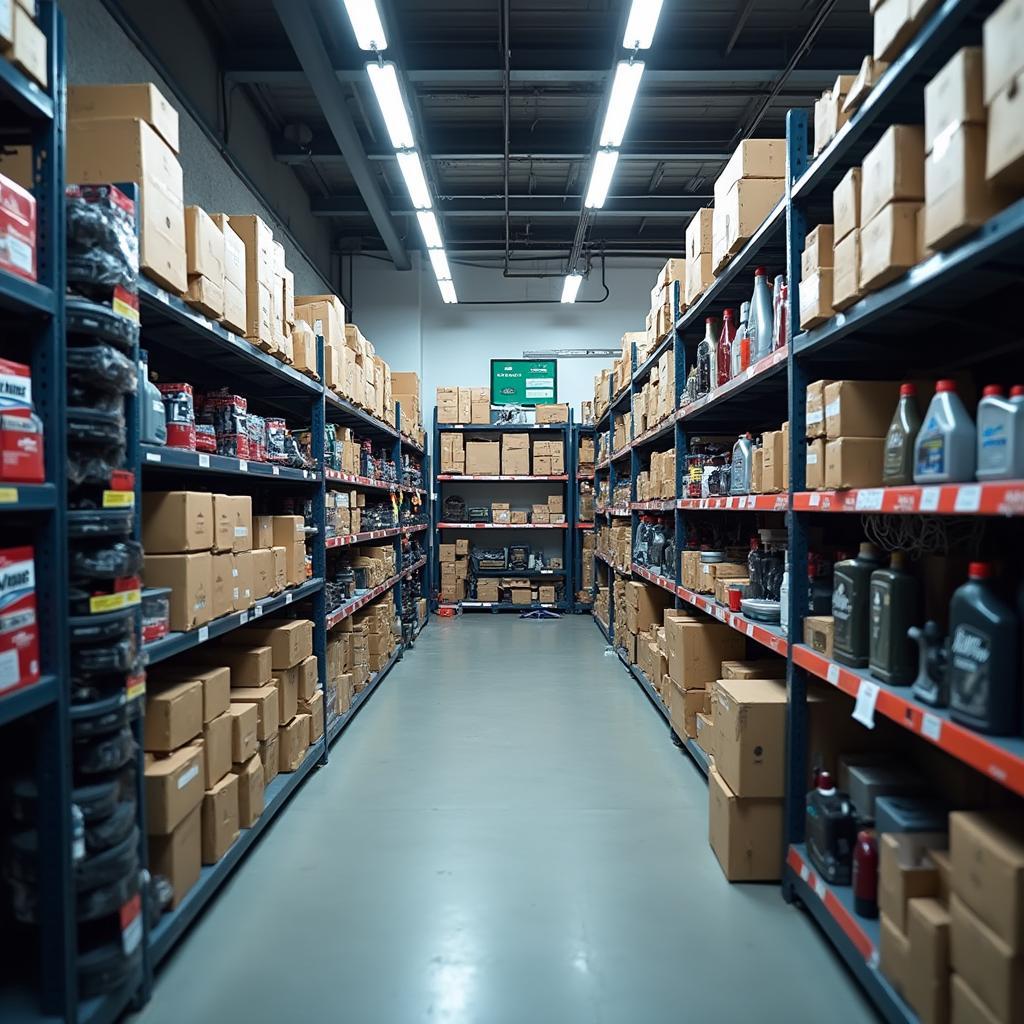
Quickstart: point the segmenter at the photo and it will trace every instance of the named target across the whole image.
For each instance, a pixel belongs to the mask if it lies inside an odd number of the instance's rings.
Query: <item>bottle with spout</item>
[[[889,567],[875,570],[870,576],[870,611],[869,670],[872,676],[892,685],[911,685],[917,675],[918,661],[917,648],[907,631],[918,623],[919,586],[916,579],[906,568],[905,553],[897,551],[892,554]]]
[[[720,334],[716,351],[716,372],[715,387],[722,387],[731,378],[732,356],[732,346],[736,334],[735,313],[732,309],[726,309],[723,313],[722,329]]]
[[[736,377],[750,365],[752,344],[749,327],[750,309],[750,302],[741,303],[740,312],[740,322],[731,346],[731,377]]]
[[[951,483],[972,481],[975,475],[977,452],[977,445],[975,425],[957,393],[955,380],[939,380],[915,443],[914,483]]]
[[[753,448],[752,438],[749,432],[739,436],[733,447],[731,469],[730,491],[731,495],[748,495],[750,490]]]
[[[754,362],[771,353],[774,324],[772,295],[768,284],[766,267],[758,267],[755,272],[754,289],[751,301],[750,316],[748,328],[752,340],[750,361]]]
[[[883,472],[883,481],[888,487],[913,484],[914,456],[915,442],[921,423],[916,400],[916,386],[911,383],[903,383],[900,388],[900,397],[885,440]]]
[[[1008,399],[1004,395],[1002,388],[997,385],[991,385],[984,388],[977,412],[977,464],[976,475],[978,480],[1016,479],[1024,477],[1024,386],[1013,386]]]
[[[711,392],[713,385],[713,367],[717,373],[716,349],[717,345],[717,330],[718,320],[714,317],[707,317],[705,337],[698,346],[697,353],[697,380],[696,391],[697,397],[704,397]]]
[[[869,664],[870,618],[869,612],[870,582],[872,573],[884,565],[880,551],[871,543],[862,543],[855,558],[836,562],[833,575],[834,660],[850,667],[864,668]]]

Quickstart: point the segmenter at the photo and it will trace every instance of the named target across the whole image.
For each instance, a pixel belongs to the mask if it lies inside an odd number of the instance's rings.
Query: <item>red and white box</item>
[[[6,693],[39,680],[39,644],[35,586],[34,549],[28,546],[0,550],[0,693]]]
[[[42,421],[33,413],[31,370],[27,365],[0,358],[0,481],[31,483],[42,483],[45,478],[43,433]]]
[[[35,198],[30,192],[0,173],[0,268],[33,281],[37,279],[36,243],[37,223]]]

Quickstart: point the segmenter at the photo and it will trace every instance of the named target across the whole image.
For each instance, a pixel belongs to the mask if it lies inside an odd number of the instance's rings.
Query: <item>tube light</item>
[[[399,83],[396,65],[390,62],[379,64],[370,62],[365,66],[393,146],[397,150],[415,148],[415,142],[412,129]]]
[[[625,49],[649,49],[652,45],[655,32],[664,0],[633,0],[627,22],[622,44]]]
[[[399,151],[397,155],[398,165],[406,184],[413,205],[419,210],[429,210],[433,207],[422,164],[418,153],[414,151]]]
[[[602,208],[606,200],[619,156],[618,150],[599,150],[596,155],[593,169],[585,202],[585,206],[590,209],[598,209]]]
[[[599,145],[603,147],[619,147],[622,142],[645,67],[643,62],[620,61],[617,66],[601,133]]]
[[[445,251],[442,249],[429,249],[429,255],[436,277],[439,282],[447,280],[451,280],[451,273]]]
[[[451,280],[442,280],[438,282],[443,301],[447,304],[457,304],[458,300],[454,285]]]
[[[436,217],[432,211],[417,211],[417,217],[425,243],[429,249],[442,249],[443,245]]]
[[[574,304],[583,279],[582,275],[574,273],[566,276],[561,299],[561,304]]]
[[[388,44],[382,21],[375,0],[344,0],[345,7],[352,25],[358,46],[365,51],[382,51],[387,49]]]

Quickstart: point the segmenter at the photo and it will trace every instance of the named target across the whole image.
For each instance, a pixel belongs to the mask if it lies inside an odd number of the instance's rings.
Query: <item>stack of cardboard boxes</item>
[[[806,429],[810,442],[807,449],[806,484],[808,490],[876,487],[882,483],[884,439],[899,398],[899,383],[883,381],[822,381],[811,383],[806,392]]]
[[[637,501],[674,498],[676,493],[676,453],[674,448],[668,451],[651,453],[649,470],[640,472],[637,476]]]
[[[732,560],[709,563],[702,562],[700,558],[701,551],[691,549],[680,552],[681,583],[686,589],[703,594],[715,594],[718,581],[744,579],[748,574],[747,562],[738,556],[742,553],[736,550],[729,552],[735,556]]]
[[[857,76],[844,74],[838,76],[832,88],[825,91],[815,103],[814,112],[814,134],[813,152],[816,157],[834,137],[850,118],[853,110],[846,103],[847,96],[857,80]]]
[[[414,372],[396,372],[391,373],[391,384],[394,400],[400,411],[400,429],[403,434],[413,436],[422,432],[422,417],[421,394],[419,375]]]
[[[5,4],[0,14],[0,54],[44,89],[48,88],[48,54],[47,37],[35,21],[36,4],[27,0],[12,4]]]
[[[466,453],[464,435],[459,432],[445,432],[440,435],[441,446],[440,457],[440,473],[445,474],[466,475]]]
[[[356,616],[356,625],[365,624],[367,640],[368,666],[371,673],[379,672],[386,664],[397,644],[394,628],[394,606],[387,601],[377,601]]]
[[[490,425],[490,394],[487,388],[445,387],[438,387],[436,393],[437,415],[438,423]]]
[[[593,554],[596,550],[596,534],[592,531],[587,531],[583,533],[581,549],[582,553],[581,578],[581,588],[579,599],[584,603],[590,603],[590,596],[594,581],[594,561]]]
[[[650,353],[674,328],[675,320],[686,308],[684,292],[685,288],[686,262],[685,258],[673,258],[668,260],[660,272],[651,292],[651,308],[646,321],[646,339],[645,350]]]
[[[604,524],[599,527],[596,544],[598,552],[611,560],[614,566],[625,572],[630,572],[632,549],[632,529],[630,525],[610,525]]]
[[[713,263],[713,209],[709,207],[698,210],[693,216],[687,226],[685,234],[686,254],[686,304],[693,305],[708,288],[714,280]]]
[[[632,426],[636,436],[660,424],[675,411],[675,382],[673,353],[670,351],[663,354],[651,369],[649,380],[640,388],[634,396],[632,411]]]
[[[593,474],[595,462],[595,444],[593,436],[587,435],[580,436],[578,455],[578,472]]]
[[[366,616],[380,603],[387,605],[391,595],[386,595],[366,608],[344,620],[332,630],[328,640],[327,653],[327,666],[328,686],[325,701],[328,711],[328,723],[335,715],[347,713],[354,696],[364,688],[370,679],[370,634]]]
[[[453,543],[439,544],[439,556],[441,571],[441,576],[439,596],[442,601],[457,602],[465,600],[469,565],[469,543],[467,539],[458,539]]]
[[[987,116],[986,179],[994,187],[1020,195],[1024,190],[1024,134],[1019,130],[1024,121],[1022,80],[1024,76],[1024,64],[1020,42],[1020,28],[1024,15],[1021,0],[1006,0],[986,21],[984,27],[984,100]]]
[[[564,442],[560,440],[533,440],[532,447],[533,474],[537,476],[565,475],[565,459]]]
[[[801,257],[800,306],[800,327],[805,330],[812,328],[830,318],[834,312],[833,298],[834,292],[834,230],[832,224],[823,224],[810,231],[805,240],[805,247]]]
[[[349,491],[331,489],[326,494],[326,507],[328,536],[347,536],[361,533],[362,517],[362,510],[365,506],[366,497],[365,492],[353,490]]]

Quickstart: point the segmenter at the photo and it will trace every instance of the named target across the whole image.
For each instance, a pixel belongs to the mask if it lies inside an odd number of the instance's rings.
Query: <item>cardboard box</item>
[[[239,824],[241,828],[251,828],[262,814],[264,803],[264,773],[259,754],[254,754],[244,765],[234,765],[232,771],[238,778]]]
[[[950,911],[935,897],[909,899],[907,906],[907,935],[910,953],[905,981],[905,996],[917,1013],[920,1024],[933,1024],[948,1020],[949,1004],[950,942]]]
[[[1024,1020],[1024,958],[1018,955],[953,892],[950,903],[952,946],[952,967],[998,1020],[1007,1022]]]
[[[826,386],[832,381],[820,380],[808,385],[805,399],[806,407],[805,411],[806,433],[807,438],[825,437],[825,401],[824,394]]]
[[[229,712],[232,722],[232,760],[234,764],[242,764],[258,751],[258,712],[256,704],[232,702]]]
[[[226,711],[206,724],[203,731],[204,789],[208,790],[231,770],[232,716]]]
[[[817,438],[808,443],[806,453],[805,478],[805,486],[807,490],[821,490],[825,488],[826,441],[822,438]]]
[[[700,260],[701,256],[710,256],[713,245],[713,207],[708,207],[697,210],[688,223],[685,234],[686,264],[687,281],[690,277],[690,264]]]
[[[825,488],[836,490],[877,487],[882,485],[882,478],[885,438],[842,437],[827,442],[825,452]]]
[[[861,167],[853,167],[847,172],[833,191],[833,220],[834,242],[839,242],[855,229],[861,226]]]
[[[861,261],[860,230],[855,228],[836,244],[834,251],[834,267],[832,289],[832,306],[837,311],[845,310],[862,298],[864,293],[860,286],[860,265]]]
[[[786,673],[786,662],[784,658],[775,657],[755,660],[745,660],[741,661],[731,660],[723,661],[721,667],[721,680],[752,680],[785,679]]]
[[[785,189],[784,179],[744,178],[736,182],[727,194],[720,201],[716,199],[713,218],[713,233],[712,266],[717,270],[750,238],[783,196]]]
[[[263,765],[264,779],[264,785],[268,786],[277,776],[279,772],[279,734],[276,733],[260,744],[260,759]]]
[[[169,684],[147,692],[144,722],[144,750],[154,752],[167,752],[177,749],[201,734],[203,727],[203,685],[198,681],[193,680]]]
[[[955,892],[968,906],[1015,954],[1024,954],[1024,831],[1019,814],[1012,810],[980,812],[955,812],[950,815],[950,850]]]
[[[298,714],[306,716],[309,721],[309,745],[318,742],[323,735],[325,722],[324,713],[324,701],[322,691],[317,690],[310,699],[300,702]]]
[[[223,641],[231,643],[252,644],[271,647],[272,653],[272,668],[276,671],[296,666],[312,654],[313,622],[307,619],[295,619],[270,622],[263,625],[250,625],[225,636]]]
[[[535,423],[540,424],[560,424],[567,423],[569,419],[569,405],[562,403],[557,404],[539,405],[535,407]]]
[[[804,627],[803,642],[817,653],[831,660],[833,656],[834,630],[834,616],[805,616],[804,621]]]
[[[213,540],[212,547],[215,552],[231,551],[234,543],[234,521],[235,515],[233,497],[225,494],[211,494],[213,511]]]
[[[258,548],[251,551],[252,579],[252,597],[255,602],[267,597],[272,591],[276,577],[276,567],[273,549],[269,548]]]
[[[877,61],[870,55],[866,55],[858,72],[843,102],[842,109],[845,114],[850,115],[859,108],[887,70],[889,65],[884,61]]]
[[[501,471],[501,447],[498,442],[466,441],[466,474],[471,475],[499,475]]]
[[[804,249],[801,258],[801,265],[802,277],[808,277],[822,269],[830,269],[834,266],[833,261],[833,250],[835,242],[835,234],[833,224],[821,224],[810,231],[806,236]]]
[[[146,555],[144,565],[144,577],[147,587],[170,587],[172,592],[169,597],[170,613],[170,629],[176,632],[190,630],[211,620],[213,591],[212,557],[208,551],[189,554],[174,554]]]
[[[740,143],[716,181],[714,187],[715,205],[724,200],[735,185],[742,179],[784,179],[786,172],[786,139],[749,139]],[[686,253],[689,257],[689,246]]]
[[[230,772],[204,794],[201,817],[202,830],[202,864],[214,865],[225,854],[239,834],[239,811],[238,776]]]
[[[306,714],[296,714],[288,724],[280,726],[279,735],[279,772],[291,772],[296,770],[302,762],[310,741],[310,716]]]
[[[237,334],[244,334],[246,327],[246,245],[230,225],[230,218],[224,214],[212,214],[211,218],[221,232],[224,245],[223,313],[220,323]]]
[[[209,493],[190,491],[152,492],[147,490],[143,495],[142,523],[144,548],[149,555],[209,550],[214,542],[213,497]]]
[[[224,259],[225,255],[224,234],[213,220],[200,206],[185,206],[185,230],[187,265],[187,272],[190,278],[200,276],[209,279],[222,293],[224,277]]]
[[[219,643],[215,646],[205,645],[196,648],[189,656],[204,664],[223,665],[230,669],[231,685],[232,689],[261,687],[269,684],[272,677],[271,664],[271,648],[266,646],[255,646],[247,647]],[[226,634],[221,640],[225,640],[231,634]]]
[[[925,187],[926,192],[924,246],[933,250],[945,250],[976,230],[990,218],[1012,202],[1015,196],[1011,190],[994,186],[986,180],[986,129],[984,125],[964,124],[950,133],[943,134],[926,160]]]
[[[675,686],[670,676],[665,676],[668,681],[667,701],[670,713],[670,723],[673,730],[679,738],[696,738],[696,715],[701,712],[703,706],[705,691],[699,690],[684,691]]]
[[[666,637],[669,653],[669,672],[674,684],[684,691],[692,689],[704,689],[718,678],[722,660],[739,660],[745,655],[745,637],[725,624],[684,620],[673,620],[666,624]]]
[[[784,793],[786,694],[785,682],[777,679],[745,679],[741,680],[717,680],[714,685],[716,740],[716,767],[732,792],[739,797],[782,797]]]
[[[268,349],[274,346],[273,293],[275,283],[273,237],[271,229],[258,215],[245,215],[231,215],[229,219],[230,226],[244,243],[246,256],[246,319],[245,336],[250,340]],[[312,324],[312,318],[304,315],[303,319]]]
[[[936,897],[938,892],[938,872],[928,855],[929,847],[943,848],[947,843],[945,833],[884,833],[879,836],[879,869],[878,900],[880,912],[889,919],[902,934],[907,933],[907,900],[920,897]]]
[[[865,225],[889,204],[895,202],[919,202],[924,199],[924,131],[920,125],[892,125],[883,134],[873,149],[865,156],[861,170],[861,224]]]
[[[90,85],[79,84],[69,85],[67,91],[67,117],[69,121],[84,121],[133,118],[145,121],[157,132],[174,153],[179,153],[179,116],[177,110],[151,82],[136,84]]]
[[[314,655],[310,655],[297,665],[296,677],[297,681],[297,693],[298,699],[307,701],[312,699],[319,687],[318,668],[318,658]]]
[[[952,136],[959,127],[967,124],[983,126],[987,120],[984,95],[983,70],[983,52],[981,47],[964,47],[953,56],[925,87],[925,153],[930,154],[940,138]]]
[[[240,704],[252,706],[256,712],[256,738],[261,742],[276,734],[279,726],[279,695],[276,685],[261,687],[236,689],[231,692],[231,705]],[[237,761],[246,759],[247,757],[234,759]]]
[[[204,786],[203,752],[198,746],[187,746],[171,753],[168,757],[155,759],[145,766],[146,821],[147,830],[150,835],[168,835],[201,802]]]
[[[950,980],[951,1018],[952,1024],[1007,1024],[1000,1021],[963,979],[954,973]]]
[[[713,259],[712,252],[708,251],[691,260],[687,260],[687,270],[685,299],[687,304],[693,304],[707,289],[714,282]]]
[[[170,881],[173,894],[170,905],[171,909],[176,908],[201,875],[202,863],[201,794],[200,800],[175,829],[167,834],[150,834],[148,846],[150,873],[164,876]]]
[[[779,880],[782,870],[783,828],[783,801],[774,799],[741,799],[731,791],[716,767],[712,765],[708,778],[709,806],[709,842],[726,877],[730,882]]]
[[[823,269],[801,280],[799,289],[800,307],[800,327],[804,330],[808,330],[830,319],[834,315],[833,296],[834,277],[832,269]]]
[[[1004,92],[1024,70],[1024,59],[1020,45],[1021,34],[1024,23],[1024,2],[1020,0],[1004,0],[985,21],[983,29],[984,61],[984,103],[991,106],[997,95]]]
[[[283,726],[290,722],[297,712],[298,694],[298,673],[296,669],[288,669],[278,673],[273,677],[272,684],[277,687],[279,699],[279,726]]]
[[[184,293],[188,285],[182,170],[174,152],[149,124],[134,118],[68,122],[66,176],[68,183],[96,184],[131,181],[140,185],[140,267],[159,284],[178,295]]]
[[[212,590],[211,603],[211,621],[233,612],[234,608],[233,594],[234,584],[234,567],[233,558],[230,552],[220,554],[211,555]]]
[[[874,291],[897,279],[918,262],[919,250],[916,219],[922,204],[913,202],[896,202],[887,205],[861,228],[861,252],[860,281],[862,289],[866,292]]]
[[[824,390],[825,431],[830,441],[843,436],[885,438],[899,399],[899,382],[877,381],[840,380],[828,383]]]
[[[879,967],[894,989],[901,995],[905,993],[907,976],[910,970],[910,941],[891,919],[883,913],[880,916],[879,959]]]
[[[874,8],[873,35],[873,55],[876,60],[891,62],[901,53],[917,31],[918,23],[912,12],[913,0],[884,0]]]
[[[224,312],[224,287],[204,277],[191,277],[184,297],[188,304],[199,310],[203,314],[216,320],[220,320]]]

